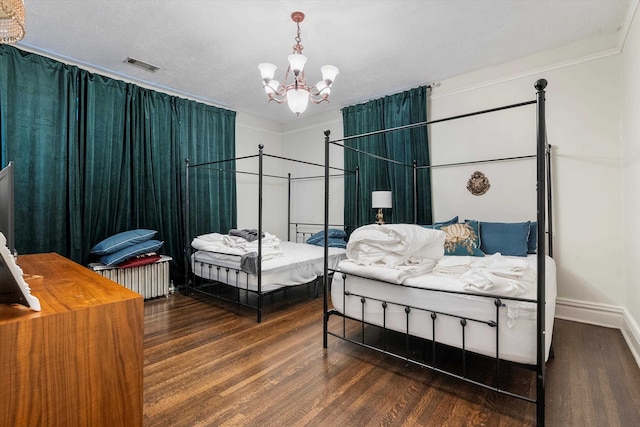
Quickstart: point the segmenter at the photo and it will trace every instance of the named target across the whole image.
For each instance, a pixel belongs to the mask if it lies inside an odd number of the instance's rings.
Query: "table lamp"
[[[378,209],[376,216],[376,224],[384,224],[383,212],[382,209],[385,208],[392,208],[392,191],[372,191],[372,208]]]

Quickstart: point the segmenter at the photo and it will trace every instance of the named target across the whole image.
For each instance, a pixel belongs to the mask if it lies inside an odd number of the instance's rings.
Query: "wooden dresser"
[[[143,405],[143,297],[55,253],[19,256],[17,262],[25,274],[37,275],[43,278],[30,283],[31,293],[40,300],[42,311],[36,312],[20,307],[0,305],[0,392],[2,403],[0,413],[0,426],[141,426]]]

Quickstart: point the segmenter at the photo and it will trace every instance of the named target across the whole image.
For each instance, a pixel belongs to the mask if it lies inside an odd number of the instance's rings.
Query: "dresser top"
[[[41,312],[36,312],[22,306],[13,306],[0,304],[0,324],[53,315],[131,299],[142,299],[142,296],[94,272],[88,268],[74,262],[55,253],[45,253],[43,254],[20,255],[17,260],[17,264],[23,271],[25,275],[40,276],[28,281],[31,290],[31,294],[39,299],[41,306]]]

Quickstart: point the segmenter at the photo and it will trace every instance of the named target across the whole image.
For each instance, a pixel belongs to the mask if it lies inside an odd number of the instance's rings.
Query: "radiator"
[[[141,266],[128,268],[108,267],[102,264],[95,263],[88,265],[92,270],[101,275],[133,291],[142,295],[144,299],[149,299],[168,295],[170,283],[169,262],[173,259],[167,256],[163,256],[158,262]]]

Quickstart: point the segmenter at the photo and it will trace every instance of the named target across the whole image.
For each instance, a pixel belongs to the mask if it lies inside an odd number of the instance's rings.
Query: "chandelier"
[[[300,24],[304,19],[305,15],[301,12],[293,12],[290,17],[297,25],[297,35],[295,39],[296,43],[293,47],[293,53],[288,56],[289,63],[283,83],[273,79],[277,67],[269,63],[261,63],[258,67],[261,73],[264,88],[270,100],[281,104],[286,102],[293,113],[297,115],[304,112],[310,100],[317,104],[328,100],[333,82],[339,71],[337,67],[330,65],[321,66],[322,80],[312,86],[308,85],[305,75],[304,66],[308,58],[302,54],[303,47],[300,43]],[[291,75],[292,81],[287,82]]]
[[[0,43],[13,43],[23,39],[25,32],[25,12],[23,0],[0,0]]]

